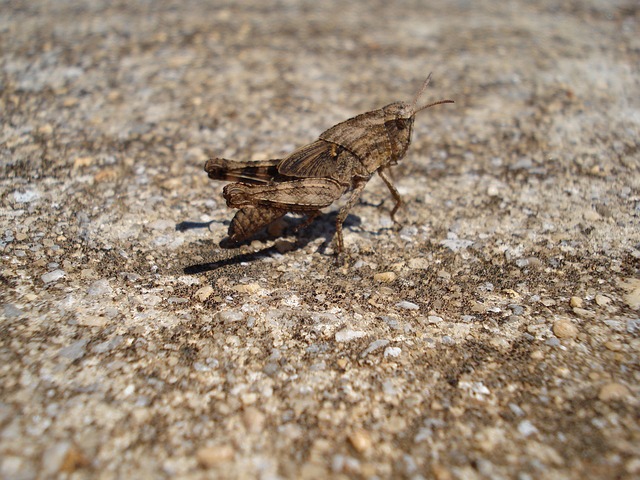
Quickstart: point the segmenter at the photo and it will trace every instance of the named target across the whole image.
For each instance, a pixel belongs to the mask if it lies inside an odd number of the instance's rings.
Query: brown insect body
[[[411,140],[411,135],[415,116],[412,112],[410,104],[403,102],[395,102],[380,109],[365,113],[338,124],[320,135],[320,139],[339,145],[353,153],[364,167],[366,174],[361,172],[362,176],[371,175],[384,165],[395,165],[405,155]]]
[[[234,217],[229,228],[229,240],[233,243],[238,243],[248,238],[265,226],[289,212],[306,214],[310,217],[304,226],[319,214],[320,209],[327,207],[351,189],[351,193],[345,206],[340,209],[336,221],[336,235],[337,253],[343,250],[342,225],[350,209],[356,202],[369,179],[376,171],[388,187],[396,203],[391,212],[391,219],[403,202],[387,174],[388,168],[403,158],[410,144],[413,124],[416,112],[434,105],[454,102],[445,99],[416,109],[416,104],[429,82],[430,75],[412,102],[394,102],[380,109],[358,115],[334,126],[322,133],[317,141],[302,147],[283,159],[249,162],[214,158],[206,162],[205,168],[210,178],[237,181],[223,188],[223,195],[229,207],[240,209]]]

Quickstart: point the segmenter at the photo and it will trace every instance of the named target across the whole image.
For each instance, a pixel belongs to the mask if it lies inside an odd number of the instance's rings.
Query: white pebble
[[[363,331],[348,329],[344,329],[339,331],[335,334],[335,340],[338,342],[347,342],[355,339],[364,337],[367,334]]]
[[[210,285],[205,285],[197,290],[194,295],[202,302],[206,301],[214,292],[214,288]]]
[[[42,275],[41,278],[44,283],[49,283],[54,282],[63,278],[66,276],[66,272],[60,269],[58,269],[53,271]]]
[[[418,310],[419,308],[420,307],[416,304],[408,301],[402,301],[395,304],[396,307],[409,310]]]
[[[32,190],[26,190],[25,192],[15,191],[13,192],[14,200],[18,203],[29,203],[39,198],[40,194],[36,191]]]
[[[108,279],[95,280],[88,289],[87,292],[90,296],[104,296],[113,294],[113,290],[110,285]]]
[[[402,351],[401,348],[397,347],[387,347],[384,352],[384,357],[399,357]]]
[[[533,434],[538,432],[537,428],[528,420],[523,420],[523,421],[519,423],[518,428],[519,433],[524,436],[527,437]]]
[[[226,311],[222,311],[218,313],[218,318],[225,323],[230,323],[242,321],[245,317],[244,313],[240,311],[236,310],[228,310]]]

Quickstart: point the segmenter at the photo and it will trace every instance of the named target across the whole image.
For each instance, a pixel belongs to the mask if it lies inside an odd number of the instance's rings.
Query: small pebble
[[[4,305],[4,315],[8,318],[17,318],[25,314],[24,313],[24,312],[13,304],[9,303]]]
[[[401,238],[406,241],[410,241],[418,234],[418,230],[417,227],[411,225],[407,225],[402,228],[399,233],[398,233]]]
[[[408,264],[409,268],[414,269],[425,269],[425,270],[429,268],[431,263],[429,260],[423,257],[416,257],[418,258],[413,258],[408,261]]]
[[[350,434],[348,437],[350,443],[357,452],[362,453],[370,449],[372,444],[372,440],[371,437],[367,431],[359,429]]]
[[[389,340],[383,339],[372,341],[369,345],[361,354],[361,357],[364,357],[377,350],[388,345],[389,344]]]
[[[604,343],[605,348],[611,351],[617,351],[615,352],[622,350],[622,343],[618,341],[614,340],[612,341],[608,341]]]
[[[393,272],[388,271],[390,272],[384,272],[375,274],[373,278],[374,278],[374,281],[384,283],[390,283],[394,281],[396,279],[397,275]]]
[[[399,357],[402,351],[401,348],[397,347],[387,347],[384,352],[384,357]]]
[[[399,321],[395,318],[387,316],[382,316],[381,319],[386,323],[388,327],[394,330],[396,330],[400,329],[400,325]]]
[[[97,274],[94,269],[88,268],[86,268],[81,270],[80,278],[85,279],[92,279],[97,278]]]
[[[578,329],[571,321],[564,319],[555,322],[553,326],[553,332],[557,338],[575,338],[578,334]]]
[[[524,416],[525,414],[524,410],[521,407],[514,403],[509,403],[509,405],[508,405],[511,411],[517,416]]]
[[[243,422],[248,431],[252,433],[260,433],[263,429],[265,421],[265,415],[261,411],[254,407],[249,406],[245,408],[243,415]]]
[[[196,290],[195,295],[199,301],[203,302],[205,301],[213,294],[214,290],[212,286],[210,285],[206,285]]]
[[[106,341],[93,345],[91,349],[92,352],[100,354],[109,352],[120,345],[124,339],[122,335],[118,335]]]
[[[537,429],[529,420],[523,420],[523,421],[519,423],[517,428],[518,428],[519,433],[525,437],[527,437],[539,431]]]
[[[408,310],[418,310],[419,306],[417,304],[407,301],[402,301],[400,302],[399,302],[395,305],[396,307]]]
[[[544,352],[543,352],[540,350],[535,350],[531,352],[530,357],[531,359],[536,360],[542,360],[544,357]]]
[[[86,339],[82,339],[75,342],[70,345],[59,350],[58,355],[62,357],[66,358],[72,361],[82,358],[85,354],[85,348],[88,342]]]
[[[630,395],[630,391],[625,385],[618,383],[613,382],[605,385],[601,388],[598,397],[600,400],[605,402],[622,400]]]
[[[29,203],[36,200],[40,197],[40,193],[36,191],[32,190],[27,190],[24,192],[16,191],[13,193],[14,199],[17,203]]]
[[[593,222],[598,220],[602,217],[601,216],[597,211],[593,210],[588,210],[583,213],[583,217],[586,221]]]
[[[335,334],[335,338],[336,342],[347,342],[355,339],[364,337],[367,334],[363,331],[354,330],[350,329],[344,329],[339,331]]]
[[[611,299],[608,297],[604,295],[599,294],[595,296],[595,301],[597,305],[601,306],[605,306],[611,303]]]
[[[255,283],[250,283],[246,284],[239,284],[232,287],[232,290],[237,291],[235,292],[241,293],[254,294],[260,292],[262,289],[259,284]]]
[[[595,317],[595,313],[593,311],[581,308],[575,307],[574,306],[573,311],[577,316],[584,318],[593,318]]]
[[[113,290],[109,283],[108,279],[101,279],[93,282],[90,286],[87,291],[88,295],[93,296],[106,296],[113,295]]]
[[[582,308],[583,306],[583,302],[582,298],[576,296],[572,296],[570,300],[570,306],[574,308]]]
[[[218,313],[218,317],[221,321],[225,323],[229,323],[238,322],[244,320],[245,316],[243,312],[236,310],[225,310],[227,311],[222,311]]]
[[[640,287],[636,288],[623,296],[623,300],[626,302],[629,307],[636,310],[640,310]]]
[[[47,136],[51,135],[53,132],[53,126],[49,123],[48,123],[39,127],[37,130],[40,135]]]
[[[41,278],[44,283],[51,283],[61,279],[65,277],[66,273],[62,270],[58,269],[53,271],[42,275]]]
[[[640,474],[640,458],[636,457],[631,459],[625,463],[625,470],[630,474]]]
[[[447,335],[446,335],[442,337],[441,342],[443,345],[450,346],[455,345],[455,340],[451,337]]]
[[[438,278],[442,278],[441,279],[446,281],[451,280],[451,274],[445,270],[439,270],[438,273]]]
[[[258,395],[255,393],[251,392],[247,392],[240,395],[241,401],[245,406],[252,405],[256,403],[258,399]],[[239,342],[238,344],[234,345],[235,346],[239,346]]]
[[[188,303],[188,299],[186,298],[175,296],[171,296],[167,298],[167,303],[172,304],[183,304]]]
[[[219,446],[213,446],[200,448],[197,452],[196,455],[197,460],[200,465],[205,468],[211,468],[219,464],[233,459],[235,452],[231,445],[221,445]]]

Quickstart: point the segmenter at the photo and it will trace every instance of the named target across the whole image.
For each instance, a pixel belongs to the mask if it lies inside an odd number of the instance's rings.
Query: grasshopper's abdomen
[[[237,211],[230,225],[228,233],[230,240],[235,243],[240,242],[252,236],[260,230],[286,214],[288,210],[265,206],[257,206],[259,207],[248,206]]]

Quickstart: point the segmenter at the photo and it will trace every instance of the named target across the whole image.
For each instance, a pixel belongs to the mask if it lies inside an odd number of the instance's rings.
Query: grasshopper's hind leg
[[[228,233],[228,237],[221,242],[221,246],[232,246],[249,238],[263,228],[286,214],[288,210],[259,205],[261,206],[248,206],[241,209],[236,213],[229,227]]]
[[[366,185],[367,180],[360,180],[354,187],[346,204],[340,209],[336,218],[336,229],[334,239],[336,251],[335,252],[337,256],[344,251],[344,244],[342,232],[342,226],[347,217],[350,210],[357,202],[361,195],[362,191]]]
[[[314,210],[316,211],[306,212],[306,217],[303,222],[302,222],[294,228],[294,232],[297,232],[305,228],[311,224],[321,213],[320,210]]]
[[[209,178],[220,180],[237,181],[255,184],[265,184],[275,181],[282,181],[283,177],[278,172],[278,164],[282,161],[278,159],[259,161],[239,161],[220,158],[212,158],[206,162],[204,169],[208,174]]]

